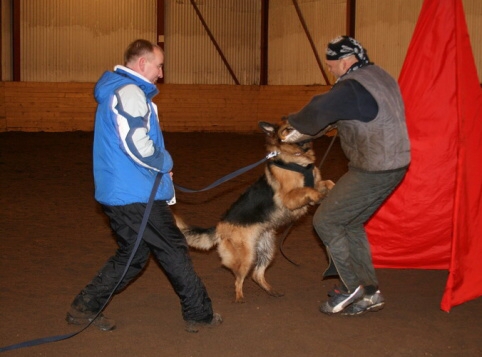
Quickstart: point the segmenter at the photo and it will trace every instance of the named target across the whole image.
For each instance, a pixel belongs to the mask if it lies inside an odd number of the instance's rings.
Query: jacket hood
[[[96,84],[94,90],[94,97],[99,104],[107,100],[115,90],[128,84],[135,84],[143,90],[147,98],[152,99],[158,92],[156,85],[148,81],[135,72],[124,66],[116,66],[113,71],[105,71]]]

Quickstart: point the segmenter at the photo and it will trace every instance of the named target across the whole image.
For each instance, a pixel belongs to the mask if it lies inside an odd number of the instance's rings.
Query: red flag
[[[445,311],[449,311],[451,307],[482,295],[482,206],[482,94],[478,79],[461,0],[425,0],[406,57],[399,79],[400,85],[406,108],[407,122],[412,152],[412,161],[404,181],[370,221],[367,225],[367,231],[372,248],[373,259],[376,267],[399,268],[448,269],[450,273],[441,307]]]
[[[482,296],[482,166],[481,162],[482,154],[482,95],[468,33],[462,3],[458,0],[454,7],[457,50],[456,57],[456,73],[458,92],[458,100],[457,104],[459,132],[457,176],[457,187],[454,210],[454,230],[452,242],[452,256],[449,276],[441,305],[442,310],[449,311],[451,307],[475,298]]]

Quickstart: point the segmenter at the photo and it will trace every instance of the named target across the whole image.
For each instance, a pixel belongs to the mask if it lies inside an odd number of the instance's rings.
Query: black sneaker
[[[191,333],[195,333],[199,332],[200,328],[205,327],[213,327],[218,326],[222,324],[223,320],[220,314],[214,312],[212,320],[209,322],[196,321],[192,320],[187,320],[186,323],[185,329],[186,331]]]
[[[385,304],[385,300],[383,296],[379,290],[372,295],[366,295],[360,300],[355,302],[346,308],[342,311],[342,315],[351,316],[359,315],[368,312],[374,312],[383,309]]]
[[[333,291],[328,293],[329,299],[319,307],[321,312],[327,314],[335,314],[340,312],[344,310],[347,306],[356,301],[360,299],[364,296],[364,288],[360,285],[351,293],[343,291],[339,288],[335,287]]]
[[[96,314],[91,312],[82,312],[78,311],[73,308],[67,313],[66,320],[68,324],[85,326],[91,322],[94,318],[96,319],[91,323],[101,331],[111,331],[115,329],[116,325],[115,321],[106,317],[101,313],[96,318]]]

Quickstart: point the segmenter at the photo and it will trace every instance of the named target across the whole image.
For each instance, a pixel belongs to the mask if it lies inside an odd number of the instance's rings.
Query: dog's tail
[[[218,243],[216,233],[216,227],[205,228],[199,227],[191,226],[185,223],[183,219],[176,214],[174,214],[177,225],[186,238],[188,245],[193,248],[201,250],[209,250],[213,248]]]

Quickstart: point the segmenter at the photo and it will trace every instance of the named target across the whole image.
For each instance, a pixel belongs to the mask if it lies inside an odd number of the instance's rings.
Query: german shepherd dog
[[[315,156],[311,140],[300,143],[285,143],[281,141],[293,128],[284,120],[277,124],[260,122],[259,126],[266,134],[266,148],[268,153],[278,152],[277,155],[267,160],[264,174],[239,197],[225,213],[215,227],[203,228],[186,225],[180,217],[176,216],[177,224],[186,237],[189,246],[201,250],[209,250],[216,246],[223,265],[231,270],[235,277],[235,302],[244,302],[243,287],[244,280],[254,265],[252,279],[271,296],[279,297],[283,295],[272,288],[265,279],[265,271],[273,259],[275,251],[274,246],[277,228],[294,222],[307,213],[309,206],[319,203],[334,184],[331,180],[322,181],[320,171],[315,165]]]

